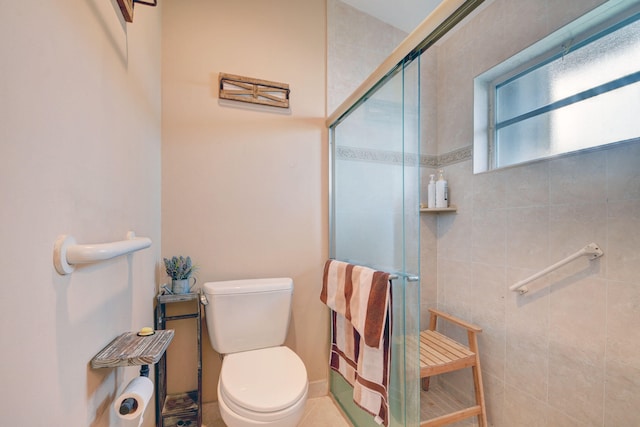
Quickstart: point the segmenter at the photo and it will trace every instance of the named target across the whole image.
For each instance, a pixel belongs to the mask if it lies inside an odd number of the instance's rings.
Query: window
[[[473,163],[475,172],[504,167],[606,144],[640,139],[640,12],[628,12],[622,13],[610,7],[603,12],[602,8],[580,19],[476,79],[476,140],[474,144],[485,144],[484,148],[476,147],[474,158],[483,156]],[[573,38],[577,27],[581,30],[581,36]],[[488,107],[488,112],[483,114],[477,110]],[[612,20],[610,16],[614,11],[617,17]],[[539,54],[546,47],[546,52]]]

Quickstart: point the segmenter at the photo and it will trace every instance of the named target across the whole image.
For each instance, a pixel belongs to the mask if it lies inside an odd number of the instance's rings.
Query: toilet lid
[[[220,383],[221,391],[234,403],[249,410],[259,412],[274,412],[289,407],[300,399],[305,393],[307,389],[307,378],[305,366],[301,360],[293,351],[286,347],[282,346],[229,354],[224,357],[220,375]]]

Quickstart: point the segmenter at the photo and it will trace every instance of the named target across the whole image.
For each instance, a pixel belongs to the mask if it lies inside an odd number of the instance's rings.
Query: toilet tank
[[[291,278],[270,278],[266,279],[256,279],[208,282],[203,285],[203,291],[209,303],[205,307],[205,315],[207,328],[212,346],[218,353],[225,354],[270,347],[280,346],[284,343],[288,330],[293,289],[293,282]]]

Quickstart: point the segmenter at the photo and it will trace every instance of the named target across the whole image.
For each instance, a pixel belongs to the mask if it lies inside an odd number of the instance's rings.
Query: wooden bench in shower
[[[422,386],[424,390],[428,390],[429,377],[470,367],[473,375],[476,405],[421,422],[420,427],[435,427],[453,423],[470,417],[477,416],[480,427],[486,427],[487,423],[485,403],[476,334],[482,332],[481,328],[438,310],[430,309],[430,318],[429,329],[420,333],[420,375],[422,379]],[[468,340],[468,347],[436,331],[438,318],[446,320],[467,330]]]

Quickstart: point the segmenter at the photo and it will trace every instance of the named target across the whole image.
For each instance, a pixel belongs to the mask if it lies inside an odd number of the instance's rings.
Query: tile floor
[[[299,425],[301,427],[352,427],[352,424],[343,416],[341,412],[335,405],[333,401],[329,396],[308,399],[303,417]],[[217,403],[209,403],[203,405],[203,427],[226,427],[220,416]]]
[[[331,397],[324,397],[312,398],[307,401],[304,415],[299,425],[301,427],[353,427],[352,423],[348,421],[342,413],[336,406]],[[436,383],[432,383],[429,392],[421,391],[421,419],[424,420],[433,418],[463,407],[461,402],[449,394]],[[226,427],[220,416],[217,403],[203,404],[203,427]],[[452,427],[470,427],[477,426],[476,417],[453,424]]]

